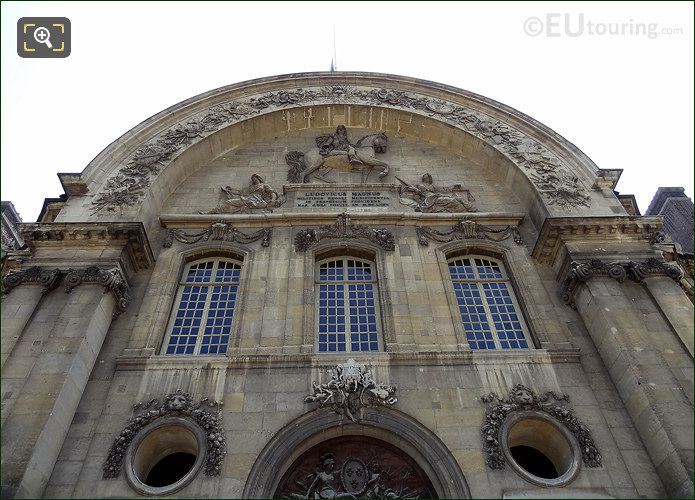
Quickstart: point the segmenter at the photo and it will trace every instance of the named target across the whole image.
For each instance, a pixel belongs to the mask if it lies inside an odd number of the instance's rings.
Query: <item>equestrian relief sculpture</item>
[[[318,180],[329,183],[334,182],[325,176],[333,169],[346,166],[354,170],[362,170],[362,183],[366,183],[369,176],[374,167],[381,167],[382,169],[378,176],[379,182],[389,174],[389,165],[375,157],[375,153],[385,153],[387,146],[387,135],[382,132],[368,135],[360,139],[355,144],[351,143],[347,135],[347,128],[343,125],[338,125],[335,134],[319,136],[315,138],[316,146],[305,153],[294,151],[287,153],[286,162],[290,168],[288,172],[288,181],[295,183],[309,183],[312,175]],[[347,160],[342,162],[328,161],[333,157]]]

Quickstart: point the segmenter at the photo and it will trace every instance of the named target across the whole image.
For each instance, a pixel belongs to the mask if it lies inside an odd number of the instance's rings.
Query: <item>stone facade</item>
[[[380,74],[334,72],[273,77],[234,85],[197,96],[148,119],[112,144],[79,174],[59,174],[67,195],[47,221],[19,226],[26,245],[20,268],[4,276],[2,312],[2,497],[137,497],[148,494],[187,498],[348,497],[400,498],[631,497],[693,497],[693,307],[682,287],[683,269],[663,257],[671,248],[660,236],[663,218],[630,214],[613,190],[620,171],[599,169],[572,144],[531,118],[490,99],[436,83]],[[323,262],[340,256],[369,265],[377,329],[374,350],[324,351],[320,338]],[[234,270],[232,331],[217,354],[167,354],[181,305],[194,264],[222,259]],[[491,282],[511,291],[524,347],[506,349],[498,334],[493,349],[476,349],[461,315],[450,263],[471,256],[496,262],[504,271]],[[194,457],[181,480],[160,488],[151,477],[157,462],[174,452]],[[533,448],[552,462],[557,474],[544,479],[527,471],[513,447]]]

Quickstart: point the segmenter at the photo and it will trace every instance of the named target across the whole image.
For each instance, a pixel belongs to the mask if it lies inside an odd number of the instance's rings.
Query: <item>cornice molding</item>
[[[102,223],[80,222],[68,222],[66,223],[28,223],[20,224],[20,233],[33,253],[37,247],[54,245],[65,246],[84,246],[93,247],[95,243],[107,246],[124,246],[134,268],[137,272],[149,268],[154,262],[154,256],[142,223],[136,222],[120,222]]]
[[[548,217],[544,222],[532,252],[532,256],[541,263],[553,265],[564,243],[571,241],[594,241],[598,242],[619,241],[645,241],[651,244],[658,242],[664,236],[661,232],[663,222],[661,217],[623,216],[607,217],[601,216],[599,217]]]

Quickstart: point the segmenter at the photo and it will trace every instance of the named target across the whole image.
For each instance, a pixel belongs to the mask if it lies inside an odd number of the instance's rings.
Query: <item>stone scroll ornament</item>
[[[508,398],[502,398],[495,393],[491,393],[481,396],[481,400],[488,404],[483,425],[481,429],[487,465],[492,469],[504,469],[505,461],[500,441],[500,429],[505,420],[511,415],[516,412],[531,410],[543,412],[553,417],[568,429],[577,439],[585,465],[592,468],[600,467],[602,463],[602,457],[594,442],[590,432],[587,428],[568,406],[569,398],[566,394],[559,395],[551,391],[546,392],[541,395],[536,395],[533,390],[521,384],[517,384],[509,393]]]
[[[223,459],[226,454],[226,441],[221,418],[221,412],[222,402],[213,401],[206,398],[197,403],[193,402],[191,395],[179,389],[175,392],[167,395],[161,403],[155,398],[146,403],[141,402],[133,406],[133,414],[126,426],[115,439],[108,453],[107,459],[103,466],[103,479],[118,478],[123,468],[123,462],[128,446],[141,429],[160,418],[167,416],[175,416],[190,419],[202,428],[207,440],[207,448],[203,472],[207,476],[218,476],[221,472]]]
[[[389,230],[381,228],[374,228],[367,226],[352,223],[350,217],[347,213],[341,213],[337,218],[335,223],[331,225],[324,225],[317,228],[305,228],[300,230],[295,237],[294,244],[296,252],[303,252],[307,250],[315,244],[325,239],[366,239],[386,250],[391,251],[395,250],[395,239],[393,235]]]
[[[468,189],[465,189],[459,184],[449,187],[437,186],[433,184],[433,179],[431,174],[427,173],[422,176],[421,182],[412,185],[407,183],[396,176],[396,178],[401,184],[399,192],[400,196],[399,200],[401,204],[413,207],[416,212],[430,213],[449,212],[447,213],[470,212],[476,212],[475,208],[470,202],[475,200]],[[467,195],[465,200],[456,195],[457,192]]]
[[[676,264],[671,264],[657,258],[649,258],[642,262],[627,261],[607,263],[599,259],[592,259],[585,263],[571,262],[571,269],[563,281],[561,288],[561,297],[564,303],[576,309],[574,294],[580,284],[585,283],[595,276],[607,276],[621,283],[628,279],[641,284],[646,277],[653,275],[665,275],[678,282],[684,277],[684,271]]]
[[[237,229],[232,225],[223,221],[218,221],[211,224],[210,228],[199,232],[192,233],[188,233],[180,229],[169,229],[166,237],[163,243],[163,247],[171,247],[174,240],[182,243],[189,244],[195,243],[201,241],[210,241],[208,240],[234,242],[242,244],[248,244],[260,240],[263,247],[269,247],[273,230],[269,228],[263,228],[252,233],[245,233]]]
[[[462,219],[449,229],[445,230],[439,230],[427,227],[416,226],[416,233],[418,237],[418,243],[423,246],[429,246],[429,240],[441,243],[467,239],[480,239],[498,242],[508,239],[509,237],[513,237],[515,243],[519,245],[523,245],[523,240],[516,225],[497,227],[486,226],[469,219]]]
[[[10,293],[17,286],[28,283],[42,285],[43,287],[41,291],[43,295],[58,287],[63,277],[63,272],[59,269],[48,269],[37,266],[34,266],[23,270],[10,272],[2,278],[2,294],[5,295]]]
[[[396,393],[396,387],[377,383],[373,379],[371,373],[365,365],[358,363],[353,359],[349,359],[346,363],[337,365],[330,381],[323,384],[312,383],[312,393],[303,400],[307,403],[318,403],[321,408],[326,407],[339,414],[343,414],[353,422],[358,422],[360,418],[361,408],[379,406],[391,406],[397,402]]]
[[[250,213],[259,211],[266,212],[272,212],[274,208],[282,206],[286,202],[286,197],[280,195],[267,184],[259,174],[253,174],[251,178],[251,183],[249,187],[241,190],[234,189],[230,186],[225,186],[222,190],[226,197],[226,199],[214,208],[208,211],[201,211],[200,214]]]
[[[304,153],[293,151],[286,154],[285,159],[289,167],[287,179],[293,183],[309,183],[312,175],[323,182],[334,182],[324,176],[331,171],[323,165],[329,157],[341,157],[347,160],[346,164],[353,169],[358,169],[362,171],[362,183],[366,183],[373,168],[378,166],[382,169],[378,176],[378,180],[382,181],[389,173],[389,168],[386,163],[376,158],[375,153],[385,153],[387,146],[387,135],[382,132],[368,135],[360,139],[354,145],[348,138],[345,125],[338,125],[335,134],[318,136],[315,140],[317,146]]]
[[[102,269],[96,266],[92,266],[87,268],[78,270],[70,269],[66,271],[63,281],[64,287],[66,293],[71,293],[74,288],[84,283],[98,284],[102,286],[104,294],[111,292],[116,300],[113,316],[114,319],[126,310],[132,299],[128,292],[129,288],[126,280],[120,270],[116,268],[108,269]]]
[[[563,208],[590,204],[589,199],[582,184],[560,160],[557,156],[537,141],[511,126],[480,111],[451,102],[416,93],[384,88],[339,86],[301,88],[289,91],[279,91],[241,98],[216,105],[165,131],[137,149],[115,174],[110,176],[92,201],[92,213],[137,205],[146,194],[157,175],[185,149],[222,128],[268,112],[295,107],[338,103],[376,106],[405,110],[435,118],[465,131],[482,140],[504,154],[525,171],[531,181],[550,203]],[[306,153],[296,153],[290,160],[290,182],[300,182],[308,176]],[[358,153],[359,140],[351,149],[346,146],[324,148],[324,142],[317,144],[319,151],[340,151],[352,164],[351,153],[359,162],[366,163]],[[377,134],[370,139],[373,152],[378,153],[386,149],[386,138]],[[319,154],[322,160],[329,155]]]

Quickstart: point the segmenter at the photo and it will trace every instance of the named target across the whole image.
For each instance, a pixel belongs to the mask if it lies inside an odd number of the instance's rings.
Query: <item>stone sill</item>
[[[259,368],[291,368],[304,367],[311,368],[332,367],[351,358],[372,366],[437,366],[493,364],[534,364],[579,363],[580,350],[575,348],[565,349],[534,349],[522,351],[474,352],[470,350],[451,352],[387,352],[373,353],[367,356],[351,353],[343,355],[327,354],[261,354],[218,356],[179,356],[150,354],[151,350],[145,350],[139,354],[127,352],[116,359],[116,370],[171,369],[236,369]]]

